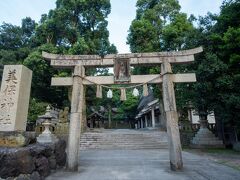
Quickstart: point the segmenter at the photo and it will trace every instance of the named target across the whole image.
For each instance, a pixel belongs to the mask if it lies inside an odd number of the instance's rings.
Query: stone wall
[[[10,177],[23,177],[25,179],[30,179],[35,180],[42,179],[50,174],[51,170],[54,170],[65,165],[66,159],[66,153],[65,151],[66,147],[66,143],[63,139],[54,144],[41,144],[37,143],[29,145],[25,147],[15,148],[0,147],[0,178],[15,179]]]

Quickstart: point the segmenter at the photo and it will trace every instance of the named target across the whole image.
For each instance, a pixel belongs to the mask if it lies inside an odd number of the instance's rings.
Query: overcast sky
[[[129,52],[129,48],[126,44],[126,39],[128,32],[127,32],[132,21],[135,17],[135,12],[136,10],[135,5],[137,0],[111,0],[112,9],[108,19],[109,24],[108,28],[110,32],[110,42],[116,44],[119,53],[125,53]],[[55,0],[0,0],[0,23],[5,22],[17,25],[21,25],[21,19],[25,17],[30,17],[37,22],[41,19],[41,14],[48,13],[49,10],[55,8]],[[181,4],[182,10],[180,11],[187,13],[188,15],[193,14],[197,16],[201,15],[202,16],[206,15],[209,11],[213,13],[219,13],[219,8],[223,0],[179,0],[180,6]]]

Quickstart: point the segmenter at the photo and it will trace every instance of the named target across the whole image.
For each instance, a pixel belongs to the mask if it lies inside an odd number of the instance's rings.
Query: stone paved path
[[[63,170],[55,172],[46,179],[49,180],[117,180],[240,180],[240,171],[234,169],[214,162],[205,157],[186,152],[183,153],[184,161],[184,168],[182,172],[176,172],[170,171],[169,166],[168,149],[163,150],[89,150],[80,152],[80,161],[79,172],[71,173]]]

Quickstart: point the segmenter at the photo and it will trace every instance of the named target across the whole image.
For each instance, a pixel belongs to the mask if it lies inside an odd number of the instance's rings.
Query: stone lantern
[[[208,128],[208,123],[207,116],[208,118],[208,113],[203,111],[200,111],[199,114],[200,124],[200,128],[193,138],[191,142],[191,147],[194,148],[224,148],[224,145],[222,141],[216,137],[215,136]]]
[[[43,121],[42,125],[43,125],[45,129],[37,138],[37,142],[40,143],[54,143],[58,141],[57,137],[53,134],[51,132],[49,129],[50,126],[52,125],[51,120],[53,117],[50,113],[50,106],[47,106],[46,111],[47,112],[43,115],[38,117],[44,120]]]

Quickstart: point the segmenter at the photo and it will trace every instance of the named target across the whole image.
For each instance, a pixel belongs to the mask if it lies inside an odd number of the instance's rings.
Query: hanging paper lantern
[[[113,93],[111,89],[109,89],[107,93],[107,98],[112,98],[113,97]]]
[[[135,87],[133,90],[133,94],[132,92],[133,96],[137,97],[138,95],[139,97],[139,92],[137,88]]]
[[[98,98],[102,98],[102,86],[101,85],[97,85],[96,97]]]
[[[148,88],[147,84],[144,84],[143,87],[143,96],[148,96]]]
[[[125,88],[121,88],[121,94],[120,99],[121,101],[125,101],[126,99],[126,89]]]

